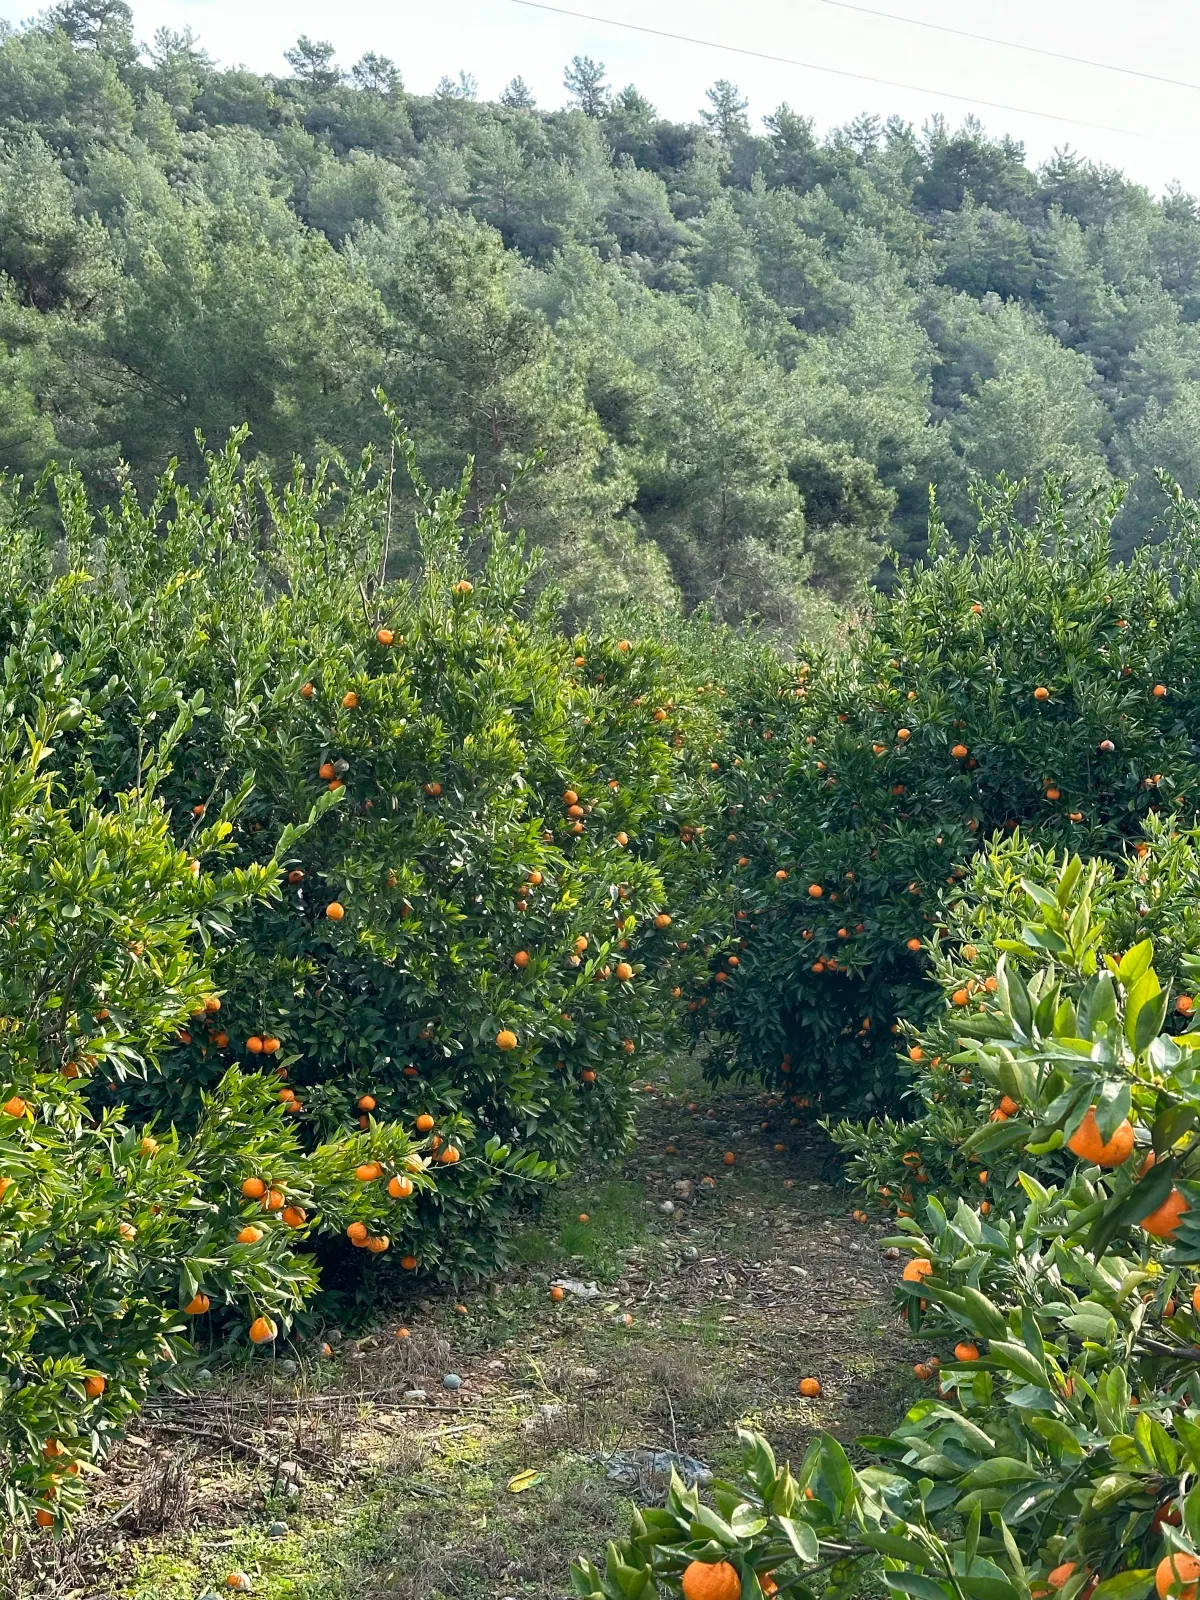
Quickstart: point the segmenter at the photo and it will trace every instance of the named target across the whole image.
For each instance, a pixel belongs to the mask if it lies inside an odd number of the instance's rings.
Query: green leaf
[[[862,1542],[881,1553],[897,1559],[923,1565],[929,1558],[927,1550],[915,1541],[892,1532],[864,1529],[859,1536]]]
[[[824,1485],[828,1485],[835,1497],[834,1508],[839,1517],[845,1514],[855,1497],[855,1482],[853,1470],[842,1446],[831,1434],[823,1433],[820,1437],[820,1449],[817,1461],[817,1470]]]
[[[767,1526],[767,1518],[749,1504],[743,1503],[735,1508],[729,1518],[729,1525],[739,1540],[751,1540]]]
[[[1194,1471],[1200,1474],[1200,1425],[1180,1414],[1175,1417],[1173,1424],[1176,1436],[1184,1446]]]
[[[1151,969],[1146,971],[1132,984],[1127,994],[1124,1027],[1126,1040],[1137,1055],[1146,1045],[1139,1047],[1136,1041],[1138,1037],[1137,1025],[1143,1009],[1157,999],[1162,991],[1156,973]]]
[[[896,1593],[912,1596],[914,1600],[951,1600],[952,1590],[947,1586],[937,1583],[933,1579],[917,1573],[886,1571],[881,1574],[888,1589]]]
[[[1108,1142],[1117,1128],[1127,1117],[1131,1108],[1131,1097],[1129,1085],[1124,1082],[1105,1082],[1096,1101],[1096,1117],[1097,1127],[1103,1140]]]
[[[1154,1569],[1129,1569],[1103,1580],[1092,1593],[1092,1600],[1139,1600],[1152,1586],[1155,1575]]]
[[[964,1287],[962,1294],[967,1313],[975,1330],[989,1340],[1003,1339],[1007,1332],[1007,1323],[995,1303],[980,1291],[968,1285]]]
[[[988,1361],[1002,1366],[1040,1387],[1050,1388],[1050,1380],[1043,1363],[1035,1358],[1024,1346],[1005,1340],[993,1340],[989,1346]]]
[[[1020,1310],[1020,1329],[1022,1342],[1036,1362],[1044,1369],[1045,1363],[1045,1347],[1041,1332],[1037,1322],[1033,1307],[1026,1305]]]
[[[982,1153],[1016,1144],[1024,1143],[1033,1130],[1030,1122],[1014,1118],[1001,1122],[987,1122],[964,1140],[959,1150],[963,1154]]]
[[[1082,858],[1077,854],[1070,857],[1063,867],[1059,875],[1056,894],[1059,905],[1065,908],[1083,870]]]
[[[711,1536],[727,1548],[736,1547],[739,1542],[738,1537],[728,1523],[721,1518],[707,1506],[700,1504],[693,1513],[691,1528],[692,1538],[700,1539]]]
[[[819,1558],[819,1543],[815,1530],[806,1523],[787,1517],[781,1517],[774,1519],[783,1531],[798,1558],[808,1564],[814,1564]]]
[[[1156,1118],[1151,1129],[1152,1144],[1156,1155],[1160,1155],[1173,1145],[1197,1123],[1197,1107],[1192,1104],[1178,1104],[1167,1109]]]
[[[969,1574],[957,1578],[958,1586],[974,1600],[1020,1600],[1019,1592],[1010,1582],[1002,1578],[982,1577]]]
[[[776,1459],[769,1443],[763,1435],[757,1431],[738,1427],[737,1435],[743,1450],[743,1460],[747,1474],[759,1493],[765,1496],[771,1492],[777,1473]]]
[[[1021,1036],[1027,1038],[1032,1035],[1033,1009],[1028,990],[1021,976],[1015,969],[1010,971],[1007,964],[1007,957],[1002,955],[997,964],[998,998]]]
[[[1055,1417],[1033,1414],[1027,1418],[1027,1425],[1036,1433],[1050,1443],[1058,1446],[1064,1454],[1081,1459],[1085,1453],[1084,1448],[1069,1427]]]
[[[1098,1029],[1114,1020],[1117,1009],[1116,992],[1110,973],[1097,971],[1088,981],[1080,997],[1078,1008],[1078,1023],[1081,1036],[1088,1039],[1094,1038]]]
[[[1040,1470],[1017,1458],[1000,1456],[984,1462],[967,1473],[959,1482],[962,1489],[975,1489],[1026,1482],[1038,1476]]]
[[[964,1037],[982,1040],[1013,1040],[1013,1025],[1004,1018],[985,1013],[957,1019],[955,1023],[956,1032]]]
[[[1078,1334],[1081,1338],[1106,1344],[1116,1337],[1117,1329],[1117,1321],[1104,1308],[1097,1306],[1089,1306],[1061,1318],[1063,1325]]]
[[[1147,1051],[1147,1061],[1154,1071],[1166,1075],[1173,1071],[1182,1062],[1183,1050],[1171,1035],[1159,1033],[1151,1042]]]
[[[1169,992],[1163,989],[1145,1003],[1138,1015],[1131,1043],[1136,1054],[1140,1055],[1147,1050],[1153,1040],[1161,1031],[1165,1022],[1169,1001]]]
[[[1059,907],[1059,900],[1057,896],[1029,879],[1022,878],[1021,887],[1024,893],[1042,907],[1057,914]]]
[[[1183,1526],[1194,1547],[1200,1535],[1200,1484],[1196,1484],[1189,1491],[1184,1499],[1182,1508]]]
[[[1153,940],[1145,939],[1130,948],[1120,959],[1117,969],[1117,974],[1122,984],[1129,990],[1150,967],[1153,957]]]

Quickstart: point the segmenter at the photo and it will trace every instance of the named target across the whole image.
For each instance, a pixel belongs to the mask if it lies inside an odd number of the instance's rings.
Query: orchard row
[[[294,1328],[318,1286],[317,1258],[369,1286],[395,1274],[478,1277],[500,1264],[512,1217],[584,1151],[619,1151],[630,1133],[634,1080],[665,1053],[702,1036],[716,1071],[755,1073],[802,1105],[887,1112],[926,1059],[911,1034],[938,1015],[948,962],[972,1010],[989,986],[964,957],[955,912],[996,834],[1018,851],[1068,842],[1119,862],[1196,795],[1196,592],[1182,536],[1167,559],[1113,569],[1095,506],[1072,525],[1052,494],[1034,531],[1017,528],[1001,496],[986,511],[986,555],[946,552],[902,583],[834,652],[796,664],[752,640],[693,623],[660,637],[645,618],[567,633],[495,504],[464,527],[467,493],[427,492],[400,432],[395,442],[423,498],[417,563],[396,575],[388,482],[369,465],[274,485],[229,446],[195,494],[167,478],[150,506],[128,497],[100,532],[74,479],[57,479],[57,504],[10,498],[3,542],[0,839],[0,1439],[20,1516],[58,1526],[78,1503],[88,1474],[151,1385],[184,1377],[197,1325],[209,1342],[267,1344]]]

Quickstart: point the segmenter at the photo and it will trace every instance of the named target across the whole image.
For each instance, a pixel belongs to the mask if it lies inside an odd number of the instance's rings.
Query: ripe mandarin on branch
[[[1121,1122],[1107,1142],[1102,1137],[1097,1124],[1094,1106],[1087,1111],[1083,1120],[1067,1142],[1070,1150],[1082,1159],[1102,1167],[1111,1168],[1122,1165],[1132,1153],[1135,1141],[1134,1130],[1127,1120]]]
[[[728,1562],[722,1560],[712,1563],[693,1561],[685,1568],[681,1581],[681,1589],[684,1600],[739,1600],[742,1593],[741,1579],[736,1569]]]
[[[1177,1600],[1196,1600],[1200,1570],[1200,1558],[1187,1552],[1175,1550],[1171,1552],[1160,1561],[1155,1571],[1155,1587],[1162,1600],[1173,1597]]]
[[[910,1260],[904,1267],[902,1275],[904,1281],[908,1282],[919,1283],[927,1276],[931,1275],[934,1269],[931,1261],[927,1258],[918,1257]]]
[[[1140,1220],[1138,1226],[1146,1233],[1152,1236],[1167,1239],[1173,1238],[1180,1219],[1189,1209],[1186,1199],[1180,1190],[1174,1187],[1163,1203],[1147,1216]]]

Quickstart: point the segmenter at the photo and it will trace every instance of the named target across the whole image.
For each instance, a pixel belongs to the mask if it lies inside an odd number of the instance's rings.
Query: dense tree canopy
[[[1118,547],[1153,532],[1163,504],[1153,469],[1165,466],[1190,493],[1200,486],[1200,201],[1173,190],[1163,200],[1066,150],[1035,173],[1018,143],[934,119],[922,130],[865,116],[819,139],[809,118],[782,104],[755,131],[735,83],[714,83],[694,124],[666,121],[634,86],[611,86],[602,63],[577,56],[565,70],[566,109],[543,111],[518,77],[496,103],[481,103],[468,75],[410,95],[396,63],[374,52],[344,70],[328,43],[302,36],[287,53],[290,78],[219,67],[191,34],[162,30],[141,50],[120,0],[68,0],[31,25],[0,30],[0,468],[32,474],[52,458],[74,462],[101,492],[116,492],[124,463],[142,484],[178,456],[186,474],[198,468],[197,432],[215,440],[245,419],[257,450],[276,464],[385,433],[370,394],[380,384],[410,422],[438,479],[450,483],[473,453],[479,497],[508,484],[531,453],[545,453],[510,500],[580,611],[633,596],[661,606],[709,604],[729,621],[755,617],[784,630],[810,625],[879,567],[889,547],[911,555],[923,545],[928,485],[936,480],[953,531],[969,531],[973,478],[1067,472],[1080,483],[1138,474],[1118,528]]]

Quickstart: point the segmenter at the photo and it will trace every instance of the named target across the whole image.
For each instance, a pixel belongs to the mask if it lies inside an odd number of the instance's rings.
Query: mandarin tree
[[[934,518],[932,558],[874,601],[845,649],[731,686],[722,753],[726,931],[745,943],[736,970],[714,961],[705,1022],[726,1034],[713,1059],[718,1070],[761,1074],[770,1085],[820,1098],[828,1107],[894,1108],[903,1080],[895,1068],[899,1019],[920,1023],[940,999],[930,953],[944,934],[943,899],[963,878],[984,841],[1018,827],[1034,843],[1119,854],[1156,812],[1192,815],[1199,792],[1196,680],[1188,665],[1197,654],[1195,542],[1190,536],[1112,567],[1109,528],[1119,500],[1071,502],[1050,482],[1029,528],[1020,525],[1004,486],[982,496],[980,540],[963,553],[948,547]]]
[[[87,1475],[153,1384],[177,1382],[190,1352],[189,1331],[210,1312],[237,1329],[266,1314],[283,1328],[316,1285],[313,1262],[294,1253],[297,1238],[314,1226],[341,1227],[358,1215],[391,1226],[402,1207],[361,1193],[352,1172],[368,1151],[427,1185],[423,1163],[402,1133],[362,1132],[304,1154],[268,1082],[230,1070],[204,1099],[190,1133],[129,1116],[118,1102],[99,1114],[88,1106],[94,1088],[148,1070],[178,1031],[218,1004],[208,957],[212,932],[249,905],[277,893],[278,863],[271,859],[241,868],[229,861],[231,822],[212,822],[181,850],[156,793],[170,736],[145,751],[141,786],[103,807],[65,793],[66,736],[87,712],[87,688],[55,670],[31,719],[6,707],[0,720],[0,1226],[0,1480],[11,1516],[49,1526],[68,1520],[83,1496]],[[243,1192],[242,1184],[259,1172],[302,1213],[293,1228]],[[57,661],[32,630],[26,637],[32,660]],[[172,730],[180,736],[192,713],[185,707]],[[277,841],[287,851],[298,834]]]
[[[390,474],[331,465],[277,487],[231,447],[212,458],[203,495],[194,497],[168,477],[145,507],[129,494],[98,542],[78,486],[61,479],[58,493],[74,563],[69,584],[51,600],[55,624],[106,691],[74,746],[105,791],[138,780],[145,742],[177,698],[200,709],[177,740],[162,789],[177,837],[186,842],[232,805],[231,859],[244,869],[275,857],[288,830],[318,815],[289,853],[281,896],[214,930],[220,1008],[185,1028],[157,1070],[92,1099],[102,1108],[118,1097],[188,1128],[202,1096],[233,1062],[268,1072],[306,1146],[353,1125],[413,1127],[426,1115],[437,1193],[419,1196],[394,1256],[438,1272],[482,1272],[503,1248],[506,1213],[587,1146],[614,1152],[627,1137],[632,1083],[676,1035],[697,952],[682,897],[705,854],[699,784],[710,717],[700,696],[681,687],[670,650],[654,641],[564,634],[519,540],[505,532],[499,502],[464,530],[469,481],[437,495],[426,487],[400,430],[394,444],[422,505],[415,532],[421,565],[407,580],[391,578],[394,502]]]

